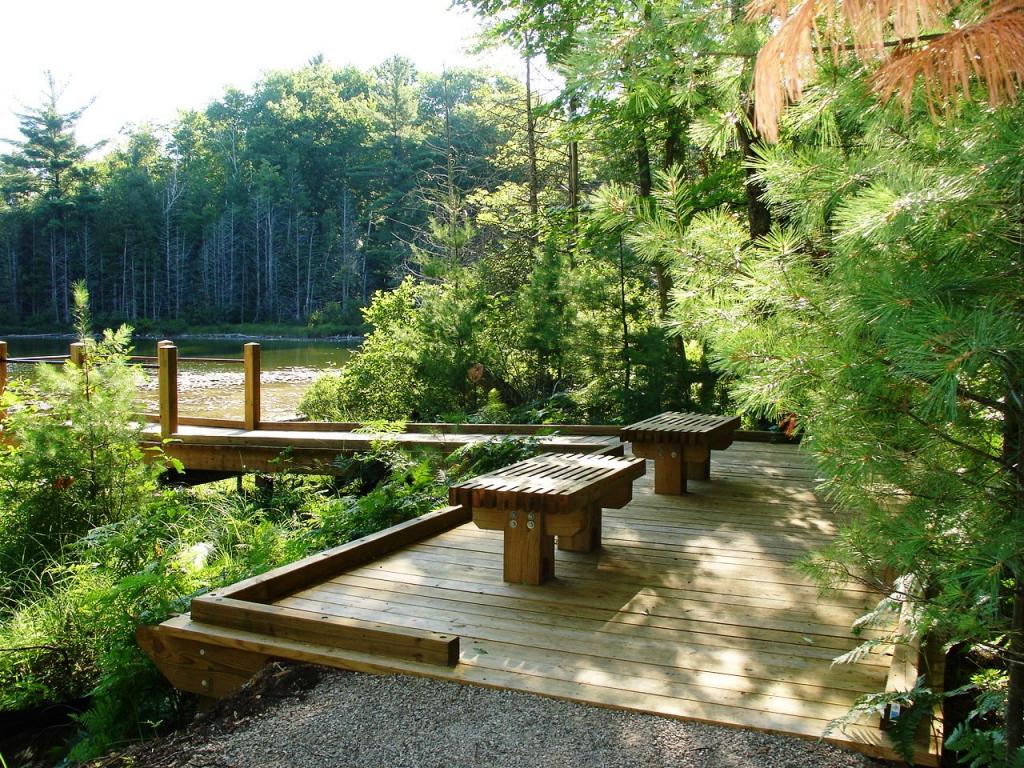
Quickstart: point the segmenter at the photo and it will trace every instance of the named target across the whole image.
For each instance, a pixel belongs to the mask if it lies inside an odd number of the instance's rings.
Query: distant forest
[[[248,91],[230,89],[203,111],[185,111],[169,126],[127,126],[113,148],[83,146],[74,133],[84,109],[67,109],[51,76],[46,99],[20,115],[20,134],[0,160],[0,318],[19,326],[52,327],[70,322],[70,284],[84,278],[99,322],[179,321],[186,323],[303,322],[333,326],[360,323],[359,311],[375,289],[394,286],[407,274],[420,275],[438,250],[463,263],[485,252],[526,261],[537,235],[526,231],[547,166],[565,164],[565,149],[543,147],[551,115],[537,116],[529,86],[489,72],[459,70],[436,74],[418,73],[411,61],[394,56],[370,71],[331,67],[318,57],[300,70],[271,72]]]

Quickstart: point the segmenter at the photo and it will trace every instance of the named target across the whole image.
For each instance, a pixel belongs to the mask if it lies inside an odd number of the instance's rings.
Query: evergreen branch
[[[922,427],[942,440],[986,461],[994,462],[1014,474],[1020,475],[1020,471],[1009,464],[1000,456],[996,456],[962,441],[935,427],[930,423],[915,414],[909,408],[902,410],[903,414]],[[891,406],[897,404],[890,401]]]
[[[964,399],[968,400],[1000,412],[1004,414],[1008,413],[1008,406],[1004,403],[994,399],[977,393],[970,390],[958,383],[956,387],[957,395]],[[936,379],[922,376],[910,375],[916,380],[931,387],[936,385]],[[888,360],[884,363],[891,366],[893,362]]]
[[[999,401],[973,392],[962,385],[958,384],[956,390],[958,395],[963,398],[974,402],[1005,414],[1009,411],[1006,404]]]
[[[908,37],[903,37],[882,41],[879,45],[883,48],[896,48],[939,39],[948,33],[935,33]],[[754,59],[757,55],[739,51],[715,50],[713,51],[692,51],[695,55],[711,57]],[[846,43],[833,46],[823,46],[816,44],[812,45],[810,50],[817,53],[837,51],[852,52],[858,50],[858,46],[854,43]]]
[[[1011,0],[997,4],[980,22],[955,29],[940,36],[941,43],[910,51],[899,51],[874,77],[874,88],[884,102],[896,95],[908,111],[919,75],[923,80],[929,109],[934,110],[939,105],[948,111],[961,97],[970,99],[968,83],[972,75],[987,86],[989,103],[993,106],[1015,102],[1024,76],[1024,1]]]
[[[988,652],[994,656],[1006,659],[1011,662],[1016,663],[1024,663],[1024,655],[1014,652],[1010,647],[981,641],[971,643],[974,646]]]

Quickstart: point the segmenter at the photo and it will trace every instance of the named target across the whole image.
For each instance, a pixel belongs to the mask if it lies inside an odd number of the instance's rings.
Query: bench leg
[[[554,575],[554,537],[543,533],[544,524],[543,513],[528,513],[510,510],[507,515],[504,533],[504,581],[517,584],[539,585]]]
[[[687,478],[691,480],[710,480],[710,453],[709,451],[705,459],[687,460],[686,464],[687,474]]]
[[[687,475],[681,450],[676,446],[663,446],[658,448],[655,458],[655,474],[654,489],[656,494],[669,495],[681,495],[686,493],[686,485]]]
[[[560,551],[588,552],[601,547],[602,509],[600,503],[594,503],[586,510],[584,527],[577,533],[571,536],[559,535],[557,544]]]

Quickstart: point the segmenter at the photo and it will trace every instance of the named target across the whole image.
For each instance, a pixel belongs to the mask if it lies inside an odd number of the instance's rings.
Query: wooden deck
[[[556,578],[542,586],[513,586],[502,581],[502,535],[467,523],[273,600],[273,605],[319,620],[357,620],[460,639],[458,663],[451,667],[341,649],[195,622],[185,615],[164,624],[159,631],[181,643],[305,660],[374,673],[402,672],[704,722],[816,738],[863,693],[884,690],[891,656],[878,654],[856,665],[832,666],[832,658],[856,646],[850,623],[877,599],[856,586],[823,596],[793,567],[794,561],[835,534],[835,513],[813,490],[813,473],[795,446],[737,442],[727,451],[713,453],[713,481],[693,481],[685,497],[654,496],[651,470],[634,485],[634,500],[622,509],[604,511],[603,549],[588,553],[556,552]],[[892,757],[875,719],[829,736],[831,742],[882,757]],[[245,674],[226,655],[220,663],[228,681]],[[936,732],[918,762],[937,765]]]

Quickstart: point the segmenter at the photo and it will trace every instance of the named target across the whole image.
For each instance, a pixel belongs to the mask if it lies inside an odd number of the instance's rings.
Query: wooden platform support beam
[[[221,698],[237,690],[265,665],[270,656],[212,643],[177,637],[157,627],[141,625],[136,631],[136,639],[140,648],[149,656],[164,675],[176,688],[203,696]]]
[[[457,666],[460,655],[460,639],[456,633],[442,633],[270,604],[274,600],[318,581],[338,575],[354,567],[467,522],[470,513],[461,506],[451,506],[395,526],[352,543],[314,555],[192,600],[190,621],[194,627],[205,627],[214,634],[230,631],[252,633],[289,644],[299,643],[363,654],[373,654],[404,662],[446,667]],[[240,686],[267,661],[270,655],[230,643],[212,642],[182,636],[169,629],[174,620],[158,627],[141,627],[136,634],[140,646],[176,687],[206,696],[221,697]]]
[[[255,430],[259,428],[261,411],[260,380],[261,373],[260,362],[261,349],[259,343],[246,343],[243,347],[244,379],[244,422],[246,430]]]
[[[178,354],[177,348],[171,340],[159,341],[157,346],[158,368],[159,396],[160,430],[161,438],[166,439],[178,433],[178,389],[177,372]]]

